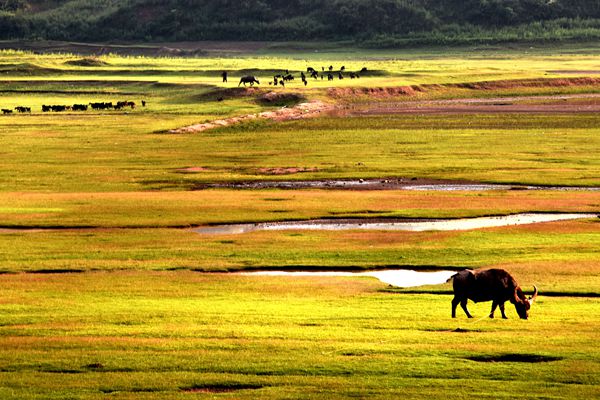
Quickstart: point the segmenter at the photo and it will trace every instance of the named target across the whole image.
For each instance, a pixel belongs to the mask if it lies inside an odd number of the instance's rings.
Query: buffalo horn
[[[531,304],[532,303],[536,300],[538,294],[538,290],[536,286],[534,284],[534,291],[533,295],[529,298]]]

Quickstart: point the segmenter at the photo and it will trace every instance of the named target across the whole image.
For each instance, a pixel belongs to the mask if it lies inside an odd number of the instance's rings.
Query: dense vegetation
[[[91,41],[114,40],[331,40],[351,39],[378,46],[395,46],[410,43],[439,43],[490,42],[516,40],[554,40],[567,39],[588,40],[600,38],[600,6],[598,2],[581,0],[326,0],[168,0],[164,1],[152,0],[1,0],[0,5],[0,39],[42,39]]]

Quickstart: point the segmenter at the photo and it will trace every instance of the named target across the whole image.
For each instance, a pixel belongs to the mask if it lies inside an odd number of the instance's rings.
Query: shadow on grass
[[[490,355],[480,355],[465,357],[465,359],[478,362],[509,362],[532,363],[539,363],[546,362],[559,361],[563,359],[563,357],[553,356],[549,356],[534,354],[527,354],[509,353],[504,354]]]
[[[253,390],[260,389],[266,386],[263,385],[255,384],[224,383],[222,384],[203,384],[193,385],[189,387],[185,387],[181,388],[181,391],[189,393],[231,393],[242,390]]]

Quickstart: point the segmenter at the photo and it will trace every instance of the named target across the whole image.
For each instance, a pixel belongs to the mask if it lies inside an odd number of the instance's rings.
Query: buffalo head
[[[515,306],[516,310],[518,314],[521,319],[528,319],[529,311],[532,305],[537,298],[538,290],[536,286],[534,286],[534,291],[533,295],[528,298],[523,294],[522,290],[518,286],[515,290],[514,297],[511,301]]]

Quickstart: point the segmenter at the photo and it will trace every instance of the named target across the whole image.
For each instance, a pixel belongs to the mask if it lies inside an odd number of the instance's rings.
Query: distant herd
[[[117,101],[116,103],[110,102],[93,102],[85,104],[61,105],[41,105],[41,112],[53,112],[76,111],[86,111],[90,108],[93,110],[119,110],[126,108],[134,109],[136,107],[136,103],[132,101],[127,100],[125,101]],[[1,108],[2,114],[12,114],[13,110],[19,113],[31,113],[32,111],[31,107],[22,106],[18,106],[13,109]],[[141,100],[142,107],[146,106],[146,100]]]
[[[85,104],[59,105],[42,105],[41,110],[43,112],[86,111],[91,108],[93,110],[121,110],[125,108],[135,109],[137,103],[127,100],[126,101],[108,102],[92,102]],[[352,79],[359,79],[360,75],[367,72],[367,68],[363,67],[359,72],[347,72],[345,66],[342,66],[336,71],[331,64],[328,68],[322,67],[320,73],[312,67],[306,68],[306,75],[302,70],[299,77],[305,86],[308,84],[307,75],[316,80],[320,79],[324,80],[326,76],[328,81],[333,81],[336,77],[341,80],[346,76]],[[296,77],[286,69],[282,73],[274,75],[272,80],[269,81],[269,85],[285,87],[286,82],[293,81]],[[31,107],[25,106],[18,106],[13,109],[7,108],[0,109],[3,115],[11,114],[15,111],[18,113],[32,113]],[[241,76],[238,86],[248,84],[252,86],[261,82],[253,75]],[[224,82],[227,82],[227,71],[221,73]],[[146,100],[141,100],[142,107],[146,107]]]
[[[345,66],[341,66],[339,70],[334,71],[334,67],[331,64],[326,71],[325,67],[321,67],[321,73],[312,67],[307,68],[306,73],[315,80],[321,79],[323,81],[326,76],[328,81],[333,81],[336,77],[341,80],[347,75],[350,79],[356,79],[360,78],[360,74],[367,73],[367,68],[363,67],[359,72],[346,72]],[[295,80],[295,76],[288,71],[290,70],[285,70],[284,72],[274,75],[272,80],[269,81],[269,85],[278,86],[276,85],[285,86],[286,82]],[[252,87],[255,83],[260,84],[259,80],[254,75],[241,76],[238,86],[248,84]],[[307,76],[304,72],[300,72],[300,78],[306,87],[308,83]],[[223,82],[227,82],[227,73],[225,70],[221,75],[223,78]]]

